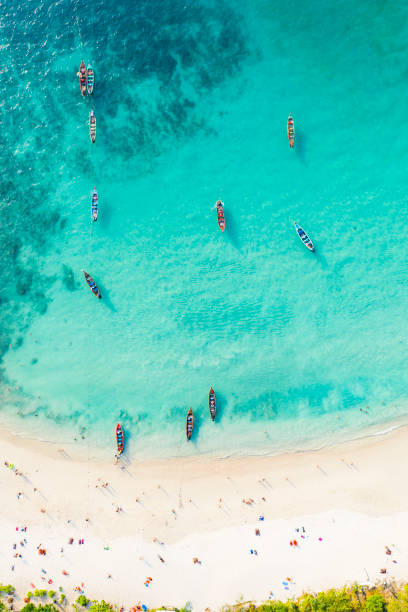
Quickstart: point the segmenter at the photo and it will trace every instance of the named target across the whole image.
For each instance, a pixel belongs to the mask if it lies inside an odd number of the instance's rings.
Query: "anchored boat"
[[[90,96],[93,92],[94,86],[94,72],[92,66],[88,63],[87,70],[87,90]]]
[[[96,118],[92,109],[89,114],[89,132],[92,143],[96,142],[95,141],[96,135]]]
[[[187,440],[191,440],[190,439],[192,435],[194,423],[194,418],[192,408],[189,408],[189,409],[186,420],[186,432]]]
[[[209,397],[209,409],[212,420],[213,421],[215,420],[216,410],[216,398],[215,393],[212,387],[210,388]]]
[[[83,97],[85,96],[87,88],[87,73],[84,61],[83,60],[82,58],[78,74],[79,80],[80,90]]]
[[[116,437],[117,443],[118,455],[119,455],[123,452],[124,448],[124,436],[123,431],[120,425],[121,424],[117,424],[116,429]]]
[[[221,200],[216,201],[217,214],[217,218],[218,224],[222,232],[224,232],[225,228],[225,220],[223,208],[224,204]]]
[[[304,230],[295,222],[294,223],[297,234],[303,243],[310,251],[314,252],[315,250],[314,246],[311,240]]]
[[[98,217],[98,195],[96,190],[95,187],[92,194],[91,211],[91,217],[93,222],[96,222]]]
[[[94,294],[97,298],[101,299],[101,294],[93,278],[83,270],[84,275],[87,283]]]
[[[293,148],[294,144],[295,133],[294,124],[293,118],[291,113],[290,113],[288,118],[287,127],[287,131],[289,143],[290,147]]]

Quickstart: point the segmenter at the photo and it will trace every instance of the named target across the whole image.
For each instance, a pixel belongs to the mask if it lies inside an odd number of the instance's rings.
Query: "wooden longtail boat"
[[[215,420],[216,410],[216,398],[215,393],[212,387],[211,388],[209,392],[209,409],[212,420],[213,421]]]
[[[190,440],[191,436],[192,436],[194,423],[194,418],[192,408],[189,408],[186,420],[186,432],[187,440]]]
[[[89,132],[92,143],[96,142],[95,141],[96,135],[96,120],[93,109],[91,110],[89,114]]]
[[[96,190],[95,187],[92,194],[91,209],[91,217],[93,222],[96,222],[98,217],[98,195]]]
[[[221,200],[216,201],[217,214],[217,218],[218,224],[222,232],[224,232],[225,228],[225,220],[223,208],[224,204]]]
[[[124,448],[124,436],[123,431],[120,425],[121,424],[117,424],[116,429],[116,439],[117,443],[118,455],[119,455],[123,452]]]
[[[294,223],[297,234],[303,243],[310,251],[314,252],[315,248],[311,240],[304,230],[295,222]]]
[[[84,61],[83,60],[82,58],[78,74],[79,80],[80,90],[83,97],[85,96],[87,88],[87,73]]]
[[[91,289],[95,296],[101,299],[101,294],[93,278],[83,270],[84,275],[87,283]]]
[[[294,144],[295,133],[294,124],[293,118],[291,113],[290,113],[288,118],[287,127],[287,131],[289,143],[290,147],[293,148]]]
[[[87,90],[89,95],[92,95],[94,87],[94,72],[92,66],[88,63],[87,70]]]

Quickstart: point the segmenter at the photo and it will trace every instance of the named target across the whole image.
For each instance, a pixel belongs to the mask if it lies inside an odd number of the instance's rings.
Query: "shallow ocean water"
[[[8,0],[2,2],[0,115],[4,145],[0,151],[2,178],[0,184],[1,422],[14,430],[46,439],[84,439],[90,446],[113,447],[116,421],[123,424],[131,453],[153,456],[211,452],[221,455],[303,449],[362,434],[369,426],[407,418],[407,269],[405,108],[401,99],[408,24],[405,4],[358,6],[348,0],[328,6],[319,0],[306,7],[294,2],[148,2],[40,2],[35,10],[29,2],[16,6]],[[82,56],[95,67],[95,96],[81,100],[76,74]],[[317,247],[315,256],[303,247],[292,228],[295,219],[307,230]],[[185,415],[191,404],[197,421],[192,444],[185,443]],[[226,233],[219,232],[213,207],[219,197],[225,202]],[[81,268],[92,274],[102,291],[102,302],[95,299],[84,282]],[[218,417],[214,425],[208,414],[208,392],[211,384],[217,393]],[[90,196],[94,185],[99,192],[99,220],[90,224]],[[287,145],[286,122],[289,111],[294,115],[296,134],[294,151]],[[97,117],[97,142],[92,146],[86,126],[91,106]]]

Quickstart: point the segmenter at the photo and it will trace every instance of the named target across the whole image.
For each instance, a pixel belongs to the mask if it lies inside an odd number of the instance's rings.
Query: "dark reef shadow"
[[[237,231],[237,226],[235,222],[233,214],[228,211],[225,216],[226,216],[226,233],[232,245],[238,250],[240,250],[240,245],[238,236]]]
[[[304,163],[305,163],[305,140],[306,140],[304,132],[302,130],[296,129],[295,151],[300,160]]]

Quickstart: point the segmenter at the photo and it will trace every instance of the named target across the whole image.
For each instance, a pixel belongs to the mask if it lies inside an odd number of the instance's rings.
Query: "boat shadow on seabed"
[[[104,286],[100,283],[98,284],[102,297],[102,301],[101,299],[102,304],[106,306],[107,308],[113,312],[117,312],[117,310],[110,298],[109,293]]]
[[[223,414],[227,404],[227,400],[226,399],[221,393],[216,391],[216,412],[215,423],[221,421],[223,417]]]
[[[303,131],[298,129],[296,130],[295,147],[295,151],[299,159],[304,163],[306,163],[305,160],[305,135]]]
[[[240,251],[240,244],[237,232],[237,226],[234,220],[233,214],[228,210],[226,213],[226,227],[225,232],[231,243],[233,247]]]

